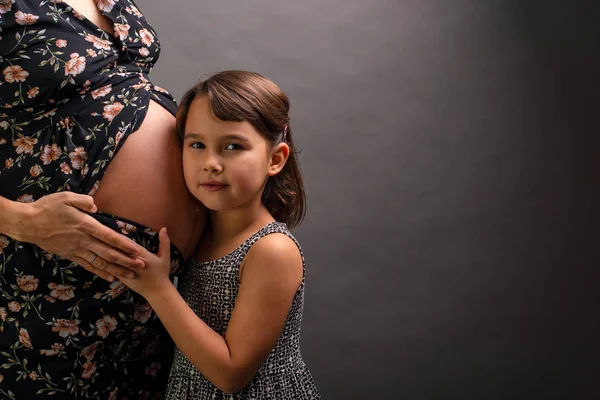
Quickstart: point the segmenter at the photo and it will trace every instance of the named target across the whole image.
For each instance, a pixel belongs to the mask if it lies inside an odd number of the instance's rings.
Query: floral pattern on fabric
[[[97,9],[113,23],[114,35],[101,29],[66,3],[59,0],[10,1],[0,5],[0,195],[19,202],[32,202],[50,193],[69,191],[93,195],[109,163],[130,134],[140,127],[152,99],[175,114],[176,104],[168,92],[150,82],[148,75],[159,55],[160,45],[156,33],[131,0],[96,0]],[[0,398],[25,400],[50,397],[56,399],[161,399],[173,354],[173,344],[153,311],[146,301],[119,282],[108,283],[67,260],[45,252],[36,246],[0,234]],[[139,224],[114,216],[98,213],[93,217],[152,251],[158,248],[157,233]],[[172,246],[173,271],[183,264],[180,253]]]

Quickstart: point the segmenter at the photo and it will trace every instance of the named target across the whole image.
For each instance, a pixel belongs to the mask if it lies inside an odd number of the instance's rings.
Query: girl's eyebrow
[[[245,136],[237,134],[228,134],[221,138],[224,140],[230,140],[247,142],[249,141]]]
[[[232,133],[231,134],[227,134],[219,138],[221,140],[231,140],[245,142],[249,142],[249,139],[245,136],[240,134]],[[196,139],[203,139],[204,135],[199,133],[193,132],[186,132],[184,136],[185,138]]]
[[[186,132],[184,135],[185,138],[193,138],[198,139],[204,137],[201,134],[192,132]]]

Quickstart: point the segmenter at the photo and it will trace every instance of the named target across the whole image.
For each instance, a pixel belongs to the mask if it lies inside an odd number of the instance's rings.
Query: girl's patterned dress
[[[32,202],[48,194],[63,191],[93,194],[111,160],[130,134],[140,127],[152,98],[174,114],[177,105],[169,94],[149,81],[148,74],[158,57],[160,48],[156,33],[131,0],[96,0],[97,7],[114,25],[114,35],[107,33],[61,0],[3,0],[0,4],[0,195],[15,201]],[[69,261],[43,251],[38,247],[0,235],[0,399],[32,400],[37,398],[72,399],[157,399],[162,397],[172,357],[172,342],[147,302],[118,282],[110,284]],[[152,251],[157,249],[157,238],[154,232],[136,223],[100,213],[93,216],[102,223],[125,234]],[[173,247],[174,270],[182,262],[179,252]]]
[[[222,392],[207,380],[190,362],[183,353],[177,349],[167,392],[167,400],[240,400],[259,399],[288,400],[317,400],[321,398],[314,381],[302,358],[300,347],[300,330],[303,311],[305,282],[303,277],[302,282],[295,295],[281,334],[273,350],[255,376],[243,390],[233,395]],[[181,295],[198,316],[214,330],[222,335],[225,334],[239,289],[239,269],[245,256],[250,249],[260,238],[273,233],[286,234],[301,248],[284,223],[274,222],[265,226],[231,253],[217,260],[201,263],[191,260],[179,282]]]

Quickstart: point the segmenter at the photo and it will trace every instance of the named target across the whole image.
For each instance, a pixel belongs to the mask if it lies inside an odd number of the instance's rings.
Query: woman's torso
[[[97,0],[97,6],[90,0],[76,0],[69,2],[35,0],[30,2],[17,2],[12,5],[13,15],[6,13],[4,19],[13,17],[21,29],[21,38],[10,41],[3,37],[0,54],[8,48],[11,55],[18,55],[21,50],[25,58],[9,60],[4,71],[6,85],[20,92],[18,96],[5,96],[9,89],[1,90],[0,117],[5,113],[7,122],[15,116],[18,122],[30,122],[23,132],[30,131],[49,122],[48,112],[54,123],[73,123],[69,118],[73,112],[80,117],[87,112],[85,104],[102,102],[102,108],[90,110],[102,115],[89,130],[96,128],[113,130],[107,135],[117,139],[119,127],[114,120],[120,118],[126,125],[134,122],[127,120],[128,108],[140,107],[131,118],[142,122],[122,136],[119,149],[115,145],[112,153],[96,157],[95,177],[87,177],[79,189],[81,193],[92,194],[100,211],[138,222],[155,230],[165,225],[171,233],[173,243],[181,250],[185,258],[190,256],[199,238],[200,229],[195,229],[204,223],[204,210],[188,192],[183,179],[181,164],[181,145],[175,132],[174,101],[165,90],[148,82],[148,75],[159,56],[160,45],[156,33],[133,3],[127,0]],[[128,80],[139,74],[139,89],[132,90]],[[73,146],[75,159],[80,155],[76,151],[82,147],[90,159],[92,150],[85,146]],[[88,14],[84,14],[68,4],[80,5]],[[98,13],[89,12],[90,3],[98,9]],[[49,24],[53,23],[64,26],[59,30]],[[90,137],[87,142],[93,142],[97,137]],[[40,116],[35,125],[31,120]],[[100,151],[99,144],[93,150]]]
[[[174,131],[175,102],[164,90],[151,84],[147,75],[158,56],[159,44],[155,32],[130,0],[98,0],[97,6],[106,19],[94,22],[65,3],[43,0],[13,1],[0,5],[0,68],[0,195],[22,202],[34,201],[46,194],[64,190],[93,195],[102,214],[94,215],[98,220],[152,250],[158,245],[154,230],[166,225],[175,245],[188,257],[197,240],[205,215],[186,190],[181,171],[181,150]],[[0,235],[0,332],[0,345],[4,353],[0,358],[11,365],[0,370],[0,388],[19,377],[30,381],[18,388],[37,388],[30,394],[42,396],[56,390],[53,398],[67,398],[72,390],[91,398],[101,398],[109,392],[114,399],[127,395],[116,388],[127,376],[139,375],[131,381],[148,382],[159,379],[168,368],[159,357],[152,361],[152,354],[169,351],[170,344],[156,317],[145,301],[116,282],[109,285],[81,268],[26,243],[19,243]],[[114,25],[114,36],[99,28],[109,21]],[[182,259],[176,248],[171,256],[176,263]],[[136,392],[136,396],[153,396],[152,391]]]

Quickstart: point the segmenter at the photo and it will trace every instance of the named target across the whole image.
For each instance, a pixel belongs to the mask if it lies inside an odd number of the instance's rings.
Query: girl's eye
[[[193,142],[191,145],[192,148],[197,149],[203,149],[205,147],[203,143],[199,142]]]
[[[243,147],[237,144],[232,143],[225,146],[226,151],[227,150],[241,150],[242,148]]]

